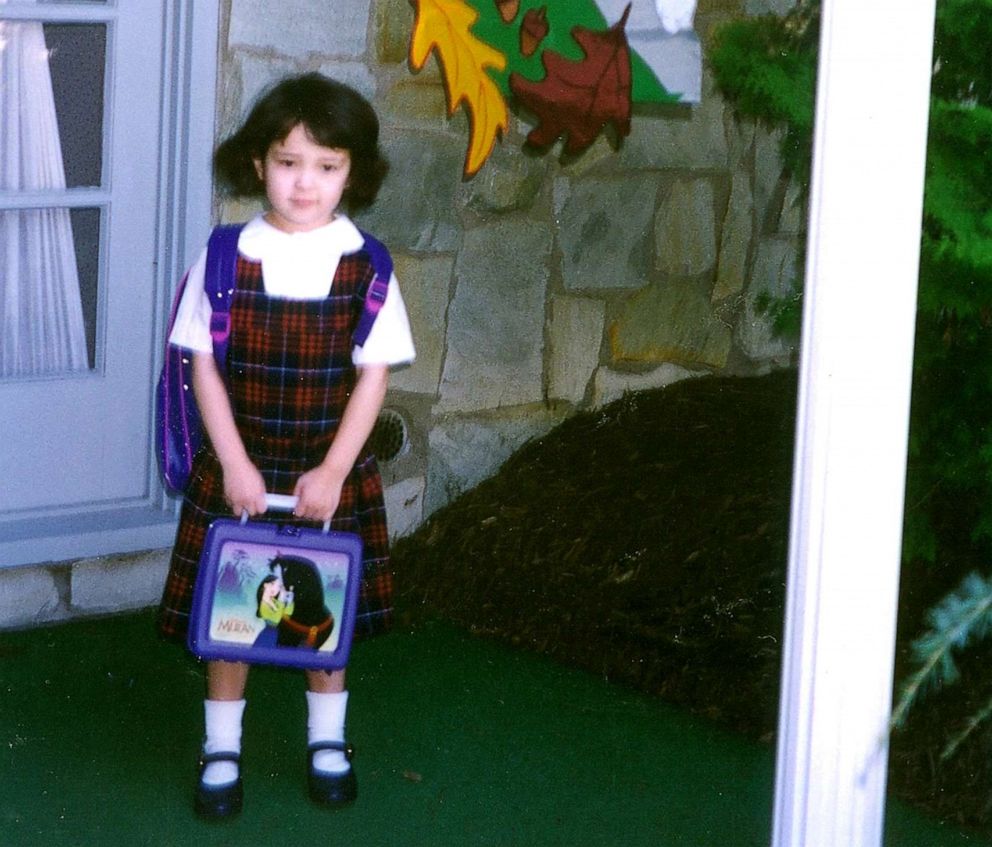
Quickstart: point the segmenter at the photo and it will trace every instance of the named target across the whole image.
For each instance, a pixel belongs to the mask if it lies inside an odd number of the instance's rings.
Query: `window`
[[[170,287],[209,228],[218,9],[190,0],[146,0],[142,2],[60,2],[9,0],[0,9],[0,249],[0,567],[161,546],[170,542],[174,511],[162,493],[151,457],[152,385]]]

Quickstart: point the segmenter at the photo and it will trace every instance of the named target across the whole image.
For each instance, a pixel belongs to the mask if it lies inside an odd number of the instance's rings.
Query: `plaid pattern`
[[[329,449],[357,376],[351,361],[352,339],[373,270],[366,255],[362,252],[341,258],[330,295],[320,302],[267,297],[264,291],[260,263],[238,258],[238,284],[231,306],[232,327],[228,357],[229,392],[236,422],[249,455],[260,471],[270,492],[290,495],[300,474],[320,463]],[[389,568],[387,527],[381,480],[374,456],[364,451],[343,486],[340,504],[331,523],[333,529],[358,533],[364,542],[363,567],[354,636],[372,635],[387,629],[391,618],[392,574]],[[171,562],[159,612],[159,630],[165,637],[181,640],[186,636],[196,573],[208,526],[215,518],[231,516],[224,501],[222,473],[218,460],[208,444],[196,457],[184,501]],[[258,520],[287,521],[287,514],[269,513]]]

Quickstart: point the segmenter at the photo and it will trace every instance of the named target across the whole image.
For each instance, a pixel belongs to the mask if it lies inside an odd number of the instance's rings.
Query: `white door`
[[[209,222],[209,145],[193,159],[174,145],[185,136],[176,118],[213,122],[212,78],[205,101],[201,80],[199,116],[176,93],[191,86],[192,3],[151,0],[107,2],[0,2],[0,285],[0,566],[167,544],[171,516],[150,459],[153,378],[167,277],[186,259],[180,230],[192,228],[202,237]],[[199,199],[199,221],[179,221],[167,205],[184,201],[182,161],[200,166],[184,185]],[[211,13],[212,37],[203,42],[216,55],[216,12]]]

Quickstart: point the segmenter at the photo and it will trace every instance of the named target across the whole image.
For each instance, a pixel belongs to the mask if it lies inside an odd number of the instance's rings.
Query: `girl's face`
[[[320,146],[311,139],[303,125],[298,123],[285,138],[271,145],[264,160],[256,159],[254,163],[259,177],[264,183],[271,210],[265,215],[268,222],[284,232],[305,232],[327,224],[334,219],[349,177],[351,160],[348,150]]]

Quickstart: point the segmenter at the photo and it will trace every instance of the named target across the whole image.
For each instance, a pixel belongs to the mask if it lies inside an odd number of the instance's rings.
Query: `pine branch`
[[[920,667],[905,683],[891,719],[893,729],[902,726],[912,705],[931,690],[955,682],[959,675],[952,652],[987,636],[992,626],[992,580],[987,580],[974,572],[963,580],[958,589],[947,595],[928,615],[929,629],[913,643],[912,650]]]
[[[991,696],[981,710],[975,713],[971,716],[963,729],[959,733],[949,740],[942,752],[940,757],[942,761],[946,760],[951,757],[976,728],[992,716],[992,698]]]

